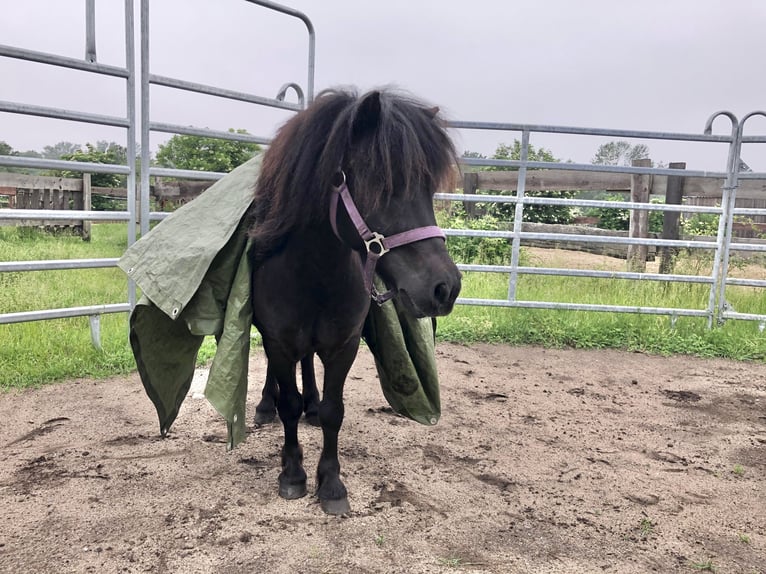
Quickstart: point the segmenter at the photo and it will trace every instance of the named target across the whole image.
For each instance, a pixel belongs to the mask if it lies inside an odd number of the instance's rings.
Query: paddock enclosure
[[[736,199],[761,200],[766,189],[766,174],[743,170],[742,147],[766,143],[766,136],[746,133],[753,117],[766,115],[760,110],[739,118],[727,111],[713,113],[700,127],[700,134],[453,120],[450,125],[456,132],[483,131],[521,138],[520,160],[462,159],[464,171],[485,167],[515,170],[510,176],[499,172],[466,173],[459,193],[437,194],[438,201],[511,203],[515,213],[509,230],[446,229],[447,236],[506,238],[512,244],[512,255],[506,265],[485,266],[459,262],[462,270],[508,276],[507,296],[501,299],[473,298],[468,292],[457,303],[471,305],[667,315],[673,322],[680,317],[701,317],[712,327],[727,320],[752,320],[766,326],[766,314],[737,311],[726,298],[730,289],[743,287],[761,290],[766,286],[765,280],[729,276],[732,253],[764,254],[766,244],[733,238],[736,218],[763,218],[766,208],[742,207]],[[150,160],[151,134],[165,133],[206,136],[268,145],[267,137],[168,123],[152,114],[152,95],[158,88],[198,94],[290,112],[300,110],[314,98],[315,32],[310,19],[304,14],[269,1],[245,0],[256,12],[273,11],[289,19],[299,19],[308,34],[305,82],[288,82],[273,96],[245,93],[152,72],[149,1],[140,1],[140,23],[136,27],[133,0],[124,0],[125,66],[99,64],[96,49],[95,0],[86,0],[85,58],[78,59],[0,44],[0,57],[71,69],[94,75],[116,78],[125,83],[124,116],[109,116],[0,100],[0,113],[11,113],[122,128],[126,134],[127,165],[97,164],[0,155],[0,167],[64,169],[85,173],[109,173],[127,176],[126,211],[101,211],[0,208],[0,222],[75,220],[88,221],[126,221],[128,246],[149,229],[150,221],[162,219],[166,214],[150,211],[151,179],[157,177],[181,177],[212,182],[224,174],[154,167]],[[718,171],[678,170],[679,164],[657,169],[644,162],[630,167],[529,161],[530,139],[542,134],[652,141],[669,141],[727,147],[726,161]],[[596,304],[573,301],[525,300],[517,294],[518,278],[528,275],[574,276],[705,285],[710,293],[705,304],[692,307]],[[523,209],[537,205],[564,205],[632,210],[631,227],[628,237],[605,236],[586,231],[523,229]],[[520,263],[520,250],[524,244],[586,244],[626,246],[631,264],[625,272],[529,267]],[[0,313],[0,324],[80,316],[89,316],[94,342],[98,343],[98,319],[105,313],[128,313],[135,303],[135,286],[127,281],[127,300],[104,305]],[[644,263],[649,247],[665,250],[690,249],[708,254],[713,263],[709,274],[646,273]],[[679,237],[671,221],[681,212],[688,214],[720,215],[717,236],[699,242]],[[580,189],[626,190],[626,177],[631,201],[616,202],[531,196],[530,190]],[[52,270],[115,266],[117,260],[96,260],[0,262],[0,272]],[[662,211],[669,222],[661,239],[647,235],[647,216],[650,211]],[[682,196],[709,197],[720,194],[720,206],[680,204]],[[650,193],[667,198],[664,203],[648,203]],[[502,196],[480,192],[497,189],[514,191]],[[723,125],[730,133],[717,134]],[[291,93],[298,102],[287,101]],[[140,161],[135,160],[140,146]]]
[[[206,401],[188,398],[168,440],[159,439],[154,412],[136,375],[102,381],[79,380],[1,396],[0,414],[0,571],[75,572],[526,572],[765,572],[766,540],[766,365],[610,351],[554,350],[531,347],[437,345],[444,413],[438,426],[426,429],[390,413],[377,386],[371,355],[362,350],[349,379],[341,461],[353,511],[344,520],[324,516],[311,497],[289,502],[276,496],[281,427],[249,428],[249,440],[230,454],[225,453],[225,425]],[[764,257],[765,243],[735,236],[738,220],[766,218],[766,208],[752,202],[766,198],[766,174],[742,170],[742,149],[762,149],[766,136],[750,132],[764,111],[741,116],[712,110],[697,133],[686,133],[453,120],[455,134],[480,131],[521,140],[520,160],[464,159],[457,189],[436,195],[440,206],[509,203],[515,216],[507,229],[446,229],[447,236],[501,238],[511,245],[511,258],[500,266],[457,261],[464,272],[505,276],[507,294],[490,300],[465,292],[458,305],[638,314],[703,320],[711,330],[728,321],[750,321],[764,329],[766,314],[739,310],[730,297],[734,290],[764,290],[766,280],[733,273],[732,256]],[[150,161],[151,134],[199,135],[268,145],[269,138],[168,123],[151,110],[156,89],[198,94],[289,112],[301,110],[314,98],[315,31],[307,15],[269,1],[251,0],[254,19],[267,9],[306,26],[306,78],[285,84],[276,94],[250,94],[152,72],[149,1],[125,0],[124,30],[96,30],[96,0],[85,0],[85,57],[81,59],[0,44],[0,57],[112,78],[124,83],[124,115],[105,115],[3,100],[0,87],[0,112],[114,127],[124,131],[128,159],[126,165],[94,164],[0,155],[0,167],[117,174],[127,177],[124,211],[93,211],[65,194],[87,189],[84,182],[0,180],[0,196],[9,198],[0,211],[0,225],[79,225],[125,222],[128,246],[167,214],[151,211],[151,195],[167,177],[212,182],[224,174],[157,168]],[[719,169],[703,171],[646,165],[617,166],[529,161],[528,152],[536,137],[553,134],[573,137],[685,143],[727,150]],[[705,302],[686,305],[593,303],[546,296],[531,301],[519,292],[519,282],[532,275],[705,286]],[[542,227],[522,223],[524,210],[539,205],[631,210],[631,230],[624,236],[601,234],[589,227]],[[0,325],[72,317],[87,317],[94,345],[98,345],[100,316],[128,313],[136,303],[136,286],[126,280],[125,298],[108,304],[1,312]],[[579,248],[586,245],[626,251],[629,263],[622,271],[589,262],[573,269],[557,263],[529,266],[522,258],[523,247]],[[116,267],[117,259],[0,261],[1,274]],[[649,251],[690,250],[710,258],[710,271],[646,271]],[[720,215],[716,236],[701,239],[671,234],[678,213]],[[125,65],[99,63],[95,33],[124,35]],[[626,202],[543,197],[529,193],[557,189],[618,191]],[[249,414],[266,371],[262,354],[252,353]],[[309,468],[320,449],[319,430],[301,426]],[[665,214],[670,234],[649,235],[645,221],[651,211]],[[171,185],[167,197],[186,197]],[[480,171],[485,166],[513,171]]]

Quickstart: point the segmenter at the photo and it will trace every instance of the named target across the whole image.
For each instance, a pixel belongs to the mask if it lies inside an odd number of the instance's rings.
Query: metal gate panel
[[[124,33],[126,52],[125,67],[98,64],[96,50],[95,0],[86,0],[85,53],[84,60],[4,45],[0,45],[0,56],[82,71],[96,75],[122,78],[125,82],[126,116],[110,116],[57,108],[30,105],[25,103],[0,101],[0,112],[59,119],[126,129],[128,165],[91,163],[10,156],[0,156],[0,166],[48,169],[65,169],[78,172],[119,174],[127,176],[128,211],[102,212],[78,210],[64,211],[0,209],[0,218],[7,220],[66,220],[77,219],[91,221],[127,221],[129,242],[135,241],[136,127],[135,35],[133,0],[124,0],[125,22]],[[128,312],[133,302],[129,301],[121,303],[0,314],[0,324],[83,316],[89,316],[94,343],[99,344],[94,334],[99,331],[98,319],[102,314]],[[0,262],[0,272],[15,270],[30,271],[111,267],[117,266],[115,258],[65,261]]]
[[[728,319],[749,319],[766,324],[766,315],[737,314],[726,302],[725,289],[728,284],[766,288],[766,281],[727,278],[727,273],[731,249],[766,252],[766,245],[754,245],[732,242],[732,224],[734,215],[765,215],[766,209],[734,208],[739,179],[765,179],[766,173],[740,173],[740,155],[742,142],[766,143],[766,136],[743,136],[743,126],[746,120],[755,115],[766,116],[766,111],[747,114],[741,122],[731,112],[719,112],[709,118],[702,134],[602,129],[508,123],[456,121],[449,124],[452,129],[459,129],[521,132],[520,160],[502,160],[479,158],[462,158],[463,165],[500,167],[518,169],[518,189],[515,196],[437,193],[436,199],[450,201],[516,204],[512,231],[445,229],[447,236],[504,238],[512,242],[511,260],[508,266],[457,264],[462,271],[501,273],[509,275],[507,299],[458,298],[458,304],[519,308],[527,308],[668,315],[674,323],[678,316],[705,317],[710,328],[716,320],[719,324]],[[525,196],[525,183],[528,170],[545,169],[652,175],[680,176],[679,172],[672,169],[529,161],[528,156],[531,133],[548,133],[693,142],[728,143],[729,151],[726,169],[720,172],[683,170],[683,177],[724,179],[722,206],[714,207],[531,197]],[[521,231],[525,205],[561,205],[654,211],[672,211],[688,213],[712,213],[720,216],[716,241],[694,241],[538,233]],[[697,276],[529,267],[519,266],[522,239],[706,249],[713,252],[713,268],[710,276]],[[709,288],[708,303],[704,308],[693,309],[663,307],[603,305],[520,300],[515,293],[519,275],[546,275],[707,284]],[[731,135],[712,135],[712,123],[719,115],[730,119],[732,126]]]

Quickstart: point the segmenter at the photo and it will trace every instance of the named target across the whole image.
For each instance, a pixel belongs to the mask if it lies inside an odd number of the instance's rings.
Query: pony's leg
[[[256,413],[254,418],[254,422],[256,426],[273,423],[276,417],[277,409],[276,407],[279,395],[279,391],[276,378],[268,373],[263,387],[261,400],[256,407]]]
[[[306,422],[314,426],[320,426],[318,410],[319,410],[319,394],[316,382],[314,366],[314,356],[313,353],[301,360],[303,408],[306,418]]]
[[[303,459],[303,453],[298,441],[298,423],[302,413],[302,400],[296,384],[295,363],[281,356],[269,356],[268,371],[267,377],[272,375],[279,385],[278,412],[284,428],[284,436],[285,440],[281,455],[282,470],[279,476],[279,493],[281,497],[288,499],[299,498],[306,495],[307,491],[306,486],[307,476],[302,465]]]
[[[343,391],[345,380],[357,353],[359,340],[345,344],[338,352],[326,357],[322,357],[325,368],[323,398],[319,406],[319,417],[323,433],[323,447],[317,470],[317,494],[323,510],[328,514],[341,515],[350,511],[346,488],[340,478],[340,466],[338,458],[338,436],[344,416]]]

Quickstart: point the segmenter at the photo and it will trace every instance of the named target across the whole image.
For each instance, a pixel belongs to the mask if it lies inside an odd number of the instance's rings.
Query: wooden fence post
[[[478,187],[478,173],[474,172],[465,172],[463,175],[463,193],[466,194],[475,195]],[[467,218],[471,219],[475,218],[476,208],[476,203],[464,201],[463,203]]]
[[[92,209],[91,204],[92,191],[91,180],[91,174],[87,173],[83,173],[83,205],[82,210],[89,211]],[[84,220],[82,222],[82,241],[91,241],[91,228],[92,222]]]
[[[665,204],[681,205],[683,201],[684,176],[668,176],[667,181],[666,195]],[[663,213],[663,226],[662,239],[679,240],[679,228],[680,212],[673,212],[667,211]],[[663,274],[669,274],[673,272],[674,261],[678,251],[676,248],[668,247],[661,247],[661,258],[659,272]],[[669,169],[676,169],[683,170],[687,167],[685,162],[674,162],[669,164]]]
[[[633,174],[631,178],[631,189],[630,196],[631,202],[648,204],[652,182],[652,175],[639,175]],[[648,251],[648,245],[631,245],[627,248],[627,267],[629,271],[642,273],[646,271],[646,263]],[[629,238],[648,238],[648,212],[644,210],[630,210]],[[633,167],[651,167],[652,163],[650,159],[639,159],[632,162]]]

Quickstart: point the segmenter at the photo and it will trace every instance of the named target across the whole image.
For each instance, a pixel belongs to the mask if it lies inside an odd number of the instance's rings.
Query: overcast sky
[[[316,90],[340,84],[369,88],[393,83],[441,107],[450,119],[701,133],[708,117],[718,110],[730,110],[740,117],[753,110],[766,109],[766,2],[762,0],[646,0],[640,3],[614,0],[441,0],[294,0],[285,3],[309,15],[316,29]],[[307,31],[300,21],[270,12],[243,0],[155,0],[151,6],[151,72],[272,97],[284,82],[307,83]],[[0,57],[0,99],[109,114],[125,114],[124,82],[114,79],[91,79],[85,74]],[[84,0],[0,0],[4,6],[0,23],[0,43],[77,57],[84,56]],[[152,88],[152,120],[218,128],[245,128],[257,135],[270,136],[287,115],[245,104]],[[38,149],[61,140],[83,143],[103,138],[125,144],[125,131],[0,113],[0,137],[17,150]],[[98,58],[104,63],[124,65],[123,0],[97,0]],[[687,161],[690,169],[724,170],[726,145],[648,141],[654,161]],[[589,163],[603,137],[532,135],[532,144],[545,146],[561,159]],[[497,144],[521,137],[517,132],[465,132],[455,134],[458,147],[491,154]],[[757,171],[766,171],[766,144],[746,144],[742,157]],[[748,135],[766,135],[766,119],[754,118],[748,125]],[[720,118],[715,125],[716,133],[730,133],[729,121]],[[168,137],[158,133],[152,137],[152,148]]]

